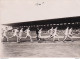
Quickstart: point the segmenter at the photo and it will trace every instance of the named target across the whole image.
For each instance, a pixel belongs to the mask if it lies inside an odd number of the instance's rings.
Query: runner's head
[[[66,28],[69,29],[69,27]]]

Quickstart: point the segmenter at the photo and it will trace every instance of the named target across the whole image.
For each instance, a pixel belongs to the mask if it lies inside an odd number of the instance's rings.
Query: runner
[[[7,27],[3,30],[2,28],[2,39],[5,38],[6,38],[8,43],[9,39],[7,35],[6,35],[8,31]]]
[[[20,41],[22,37],[23,32],[23,28],[21,28],[21,30],[19,32],[19,37],[18,41],[20,42]]]
[[[17,27],[16,29],[13,29],[15,30],[11,32],[13,32],[13,36],[11,37],[8,38],[17,37],[17,42],[19,42],[18,38],[19,40],[19,31]]]
[[[71,40],[73,43],[73,39],[71,38],[72,36],[72,28],[70,28],[69,31],[69,36],[68,36]]]
[[[50,38],[52,38],[53,32],[54,31],[53,27],[47,31],[49,32],[47,33],[50,33]]]
[[[42,28],[41,28],[38,33],[39,33],[39,41],[41,38]]]
[[[38,34],[39,36],[38,30],[39,32],[39,27],[36,28],[37,40],[39,40]]]
[[[69,27],[67,27],[64,34],[65,34],[63,42],[67,39],[69,32]]]
[[[32,38],[30,34],[30,30],[28,26],[28,29],[25,30],[26,36],[27,37],[25,38],[30,37],[30,41],[33,42]]]
[[[54,43],[55,41],[56,36],[58,39],[58,41],[60,41],[57,33],[57,26],[54,30],[54,32],[52,36],[53,38]]]
[[[4,31],[2,27],[0,32],[1,38],[1,40],[2,42],[4,37],[3,36]]]

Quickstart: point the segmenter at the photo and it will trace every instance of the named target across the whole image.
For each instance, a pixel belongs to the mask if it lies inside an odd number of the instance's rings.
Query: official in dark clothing
[[[39,36],[38,38],[39,34],[38,31],[39,33],[39,27],[36,28],[37,40],[39,40]]]

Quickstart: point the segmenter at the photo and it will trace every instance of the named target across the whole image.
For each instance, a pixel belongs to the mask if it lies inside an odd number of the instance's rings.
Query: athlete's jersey
[[[8,30],[3,30],[3,36],[6,36]]]
[[[41,34],[42,31],[40,29],[38,33]]]
[[[16,36],[17,35],[19,31],[16,29],[14,29],[14,33],[13,36]]]
[[[39,37],[41,37],[41,35],[42,31],[40,29],[39,31],[38,34],[39,32]]]
[[[6,36],[6,33],[4,29],[3,34],[3,36]]]
[[[28,37],[30,34],[30,30],[28,29],[25,31],[27,35]]]
[[[53,36],[57,35],[57,29],[55,27],[54,31]]]
[[[54,34],[53,33],[53,29],[50,29],[50,35]]]
[[[68,35],[69,30],[68,27],[65,31],[65,35]]]
[[[72,29],[69,30],[69,35],[73,34],[72,33]]]
[[[19,36],[22,36],[23,30],[21,29],[19,33]]]

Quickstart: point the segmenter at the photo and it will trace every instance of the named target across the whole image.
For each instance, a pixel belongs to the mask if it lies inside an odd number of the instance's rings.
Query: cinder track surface
[[[0,57],[80,57],[80,41],[78,40],[73,42],[69,41],[66,41],[64,44],[61,40],[60,42],[56,41],[54,44],[52,41],[46,41],[46,44],[44,40],[42,43],[38,43],[37,41],[32,42],[34,43],[28,42],[23,42],[19,43],[13,42],[1,42],[0,45]]]
[[[80,38],[73,38],[74,42],[69,41],[71,39],[67,39],[68,41],[64,42],[66,43],[62,42],[62,40],[65,38],[60,38],[61,42],[60,40],[60,42],[58,41],[54,42],[56,43],[52,42],[52,39],[47,39],[46,37],[44,41],[41,41],[41,43],[37,43],[39,42],[35,39],[37,38],[33,38],[33,41],[35,42],[31,43],[29,38],[25,39],[21,39],[21,43],[17,43],[16,41],[16,37],[14,37],[8,40],[10,41],[8,42],[7,43],[5,37],[2,41],[4,42],[0,42],[0,57],[80,57]],[[36,36],[36,35],[33,31],[32,36]],[[74,35],[80,37],[79,33],[78,35]],[[49,34],[45,34],[43,35],[47,35]],[[10,36],[12,35],[10,34],[9,34]],[[25,36],[24,34],[23,36]]]

